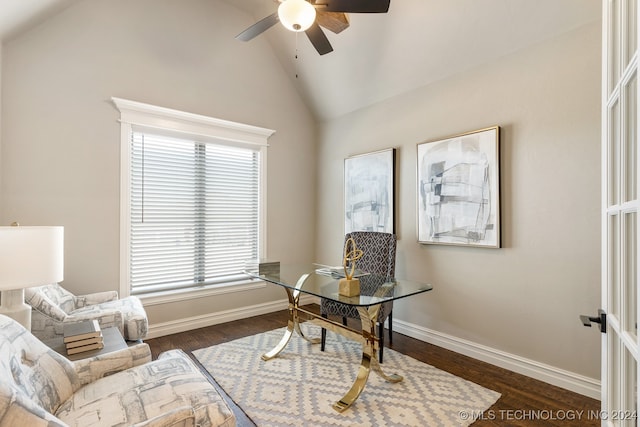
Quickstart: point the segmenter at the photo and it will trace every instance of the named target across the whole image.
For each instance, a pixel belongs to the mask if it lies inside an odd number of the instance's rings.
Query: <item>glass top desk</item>
[[[387,381],[392,382],[402,381],[402,376],[394,374],[388,375],[383,372],[377,359],[379,340],[376,334],[376,320],[382,303],[413,296],[432,290],[432,285],[399,279],[388,280],[385,276],[370,274],[356,275],[360,281],[360,295],[348,297],[338,294],[339,279],[345,274],[341,267],[324,268],[316,264],[296,265],[281,264],[279,270],[260,273],[254,269],[245,271],[251,277],[281,286],[286,291],[289,302],[289,318],[286,331],[278,344],[261,357],[266,361],[275,357],[286,347],[294,331],[303,338],[312,343],[319,343],[319,338],[307,338],[300,328],[300,314],[306,315],[310,322],[354,340],[361,342],[363,347],[361,363],[355,380],[350,390],[339,400],[332,405],[337,412],[342,412],[355,402],[365,387],[371,369]],[[354,330],[335,321],[322,317],[299,306],[300,293],[308,294],[354,306],[360,315],[361,330]]]

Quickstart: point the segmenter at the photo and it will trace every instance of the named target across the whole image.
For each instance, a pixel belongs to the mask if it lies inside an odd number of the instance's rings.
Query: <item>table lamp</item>
[[[60,226],[53,227],[45,226],[11,226],[9,227],[0,227],[0,288],[1,294],[0,313],[9,316],[24,326],[27,330],[31,331],[31,307],[24,303],[24,288],[59,282],[63,280],[64,258],[64,228]]]

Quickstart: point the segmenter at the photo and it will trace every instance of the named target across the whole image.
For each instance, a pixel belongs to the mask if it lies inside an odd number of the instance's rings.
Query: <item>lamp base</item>
[[[3,291],[2,290],[1,295],[0,314],[10,317],[18,322],[29,331],[31,331],[31,306],[24,303],[24,289]]]

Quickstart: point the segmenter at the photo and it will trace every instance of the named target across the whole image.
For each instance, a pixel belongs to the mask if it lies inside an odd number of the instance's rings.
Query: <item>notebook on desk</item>
[[[344,267],[342,266],[329,266],[321,264],[313,264],[320,267],[315,270],[316,275],[317,274],[334,277],[335,278],[346,278]],[[358,277],[369,275],[370,273],[360,270],[356,268],[353,277],[357,278]]]

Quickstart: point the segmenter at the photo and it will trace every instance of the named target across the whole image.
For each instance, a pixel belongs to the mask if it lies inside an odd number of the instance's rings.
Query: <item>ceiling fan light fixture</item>
[[[278,8],[278,16],[282,24],[290,31],[299,32],[307,30],[313,23],[316,17],[316,10],[310,3],[304,0],[284,0]]]

